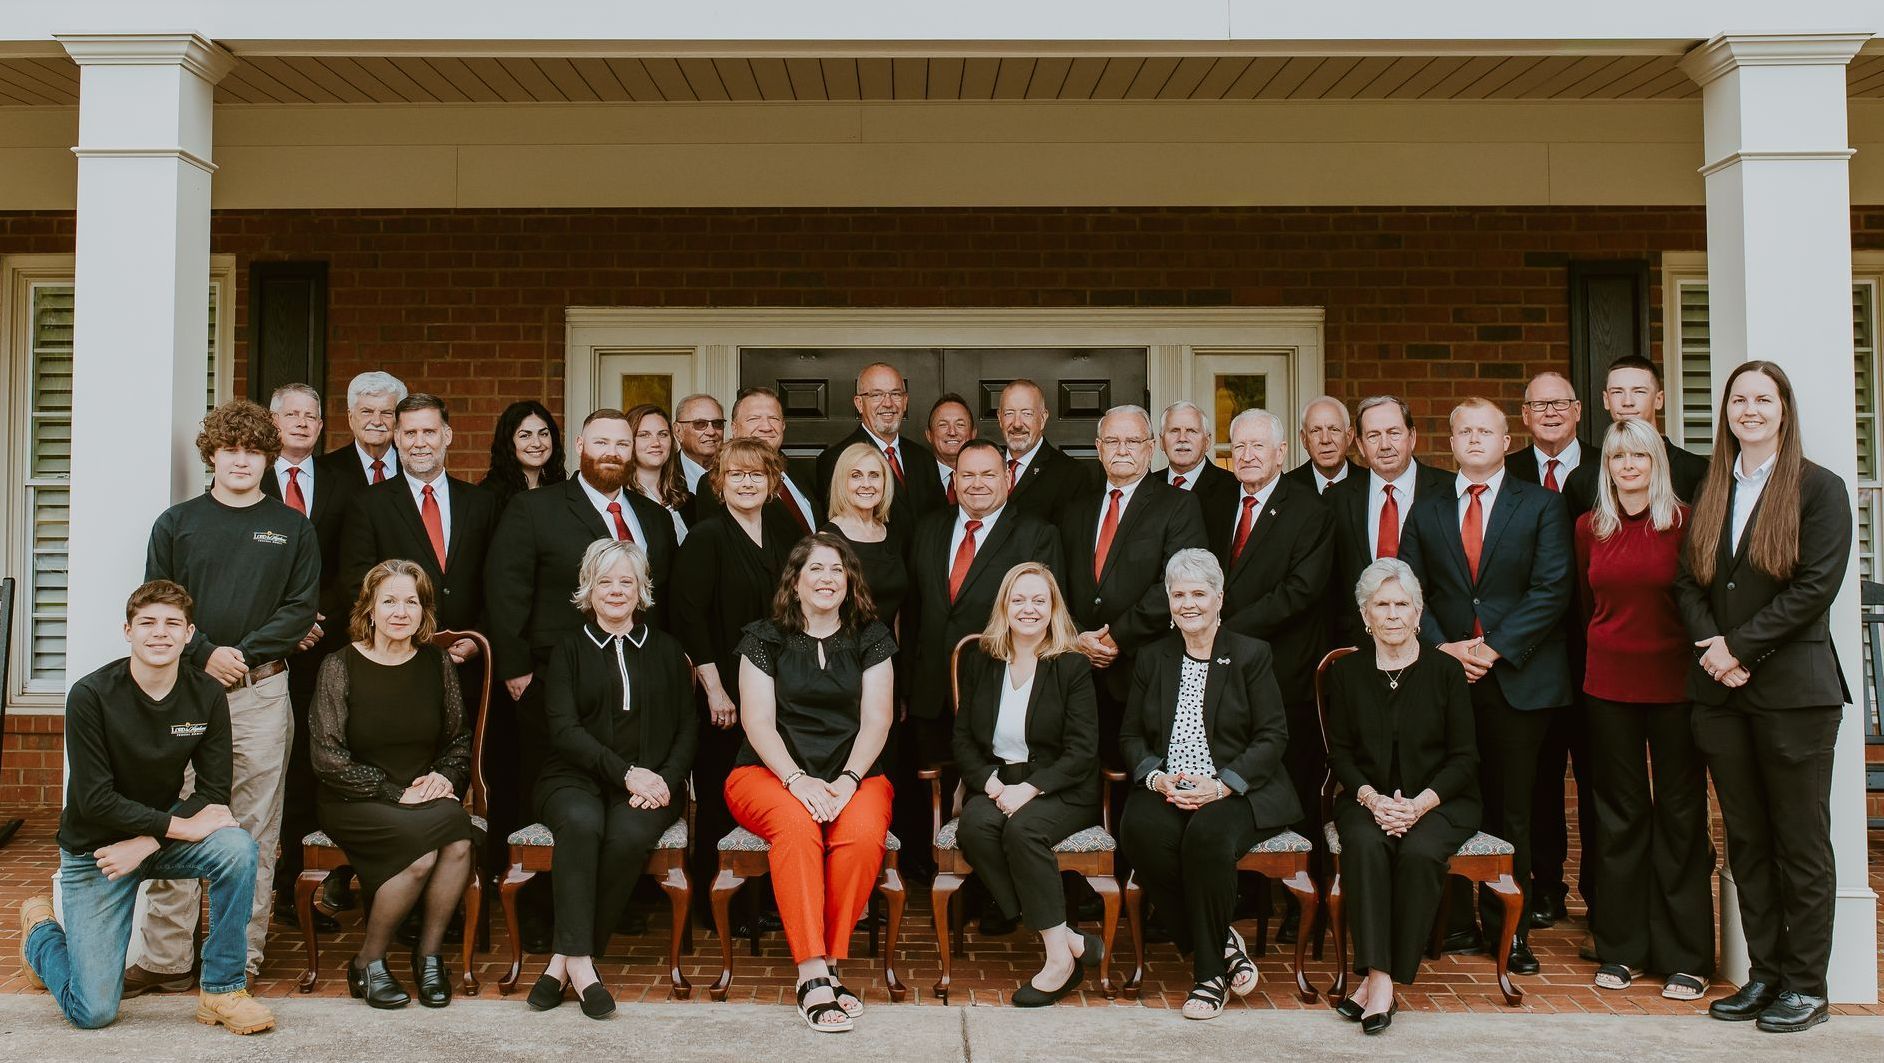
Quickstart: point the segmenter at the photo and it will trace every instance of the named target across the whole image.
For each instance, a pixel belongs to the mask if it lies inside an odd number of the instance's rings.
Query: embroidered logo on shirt
[[[181,723],[171,725],[170,732],[173,737],[191,737],[203,735],[207,728],[207,722],[195,722],[193,723]]]
[[[274,545],[284,545],[288,542],[288,538],[285,534],[273,531],[255,531],[252,536],[253,541]]]

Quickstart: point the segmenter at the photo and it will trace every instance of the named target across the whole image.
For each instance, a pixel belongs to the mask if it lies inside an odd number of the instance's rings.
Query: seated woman
[[[1326,682],[1326,730],[1331,768],[1340,788],[1332,816],[1342,844],[1342,886],[1361,986],[1336,1009],[1371,1035],[1386,1029],[1397,1006],[1393,986],[1413,983],[1442,898],[1449,858],[1480,827],[1480,807],[1474,716],[1463,667],[1446,653],[1423,652],[1418,636],[1423,603],[1420,585],[1407,564],[1385,557],[1363,570],[1354,593],[1372,644],[1329,665]]]
[[[1230,991],[1244,996],[1256,986],[1257,972],[1231,922],[1238,893],[1236,863],[1251,848],[1301,819],[1300,805],[1283,764],[1287,725],[1268,644],[1221,629],[1224,577],[1217,559],[1205,549],[1189,548],[1176,552],[1165,566],[1164,583],[1176,634],[1144,648],[1138,656],[1120,736],[1121,749],[1136,787],[1125,801],[1119,842],[1181,953],[1193,953],[1194,985],[1181,1011],[1187,1019],[1210,1019],[1221,1013]]]
[[[423,899],[419,939],[411,961],[420,1004],[441,1008],[450,1002],[451,986],[441,955],[444,933],[471,876],[476,831],[459,797],[471,774],[471,737],[460,694],[456,669],[445,653],[430,644],[435,622],[432,585],[421,567],[407,560],[388,560],[368,571],[350,618],[351,644],[322,662],[310,724],[310,757],[319,785],[316,812],[320,826],[346,854],[371,901],[363,945],[347,969],[350,993],[376,1008],[402,1008],[411,998],[383,961],[394,932]]]
[[[696,748],[697,730],[686,658],[676,638],[651,628],[639,618],[653,603],[648,559],[634,542],[602,539],[590,544],[581,561],[574,604],[591,619],[558,647],[547,669],[545,711],[551,749],[536,787],[539,816],[553,834],[552,879],[555,901],[555,953],[529,994],[529,1006],[540,1011],[560,1005],[566,988],[575,988],[584,1015],[600,1019],[615,1011],[615,1000],[599,982],[592,957],[602,953],[660,837],[682,812],[684,783]]]
[[[893,638],[876,616],[855,555],[842,538],[821,531],[799,541],[786,558],[772,618],[749,624],[739,645],[739,707],[746,740],[725,785],[726,802],[737,823],[770,843],[769,864],[780,917],[797,970],[800,1017],[817,1032],[847,1032],[863,1001],[842,984],[830,961],[848,958],[850,939],[881,869],[893,793],[878,764],[891,721]]]
[[[1077,632],[1050,571],[1037,561],[1011,568],[999,591],[996,608],[978,644],[965,648],[960,659],[960,702],[954,724],[953,753],[968,793],[958,829],[960,849],[1005,918],[1020,918],[1041,937],[1047,960],[1041,971],[1014,992],[1012,1002],[1019,1007],[1048,1007],[1073,991],[1104,953],[1098,937],[1074,931],[1067,925],[1065,897],[1053,845],[1100,820],[1097,710],[1090,663],[1075,647]]]

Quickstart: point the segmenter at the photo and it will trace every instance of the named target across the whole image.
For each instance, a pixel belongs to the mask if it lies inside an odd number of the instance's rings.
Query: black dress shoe
[[[981,916],[978,925],[978,935],[985,937],[1004,936],[1012,933],[1019,927],[1020,917],[1006,918],[995,908],[991,906]]]
[[[328,908],[336,912],[350,910],[358,905],[358,898],[351,885],[356,874],[350,865],[342,865],[329,872],[322,884],[322,900]]]
[[[1296,906],[1291,906],[1284,916],[1282,921],[1275,934],[1274,939],[1279,944],[1293,944],[1297,942],[1300,931],[1300,909]]]
[[[363,999],[372,1007],[378,1009],[397,1009],[405,1006],[412,1000],[381,959],[369,962],[363,967],[350,962],[348,966],[348,981],[350,995],[356,999]]]
[[[1728,996],[1715,1001],[1709,1007],[1709,1017],[1724,1021],[1750,1021],[1760,1018],[1762,1013],[1780,997],[1779,987],[1773,983],[1750,981]]]
[[[1530,925],[1535,928],[1550,928],[1568,916],[1562,900],[1553,894],[1541,893],[1534,897],[1530,915]]]
[[[1352,997],[1347,997],[1334,1005],[1334,1009],[1340,1016],[1349,1021],[1356,1022],[1363,1018],[1364,1010]]]
[[[1449,932],[1442,941],[1442,949],[1443,953],[1456,953],[1477,952],[1485,949],[1485,940],[1476,927],[1467,929]]]
[[[1789,991],[1783,993],[1768,1007],[1759,1013],[1756,1026],[1761,1031],[1779,1033],[1799,1032],[1825,1022],[1829,1017],[1827,998],[1806,995]]]
[[[592,1019],[603,1019],[615,1012],[616,1004],[614,997],[598,982],[592,984],[581,992],[579,999],[581,1009],[584,1015]]]
[[[449,976],[441,956],[437,955],[421,956],[415,953],[412,957],[412,968],[416,986],[416,995],[420,1004],[427,1007],[440,1008],[448,1005],[451,998],[451,985]]]
[[[538,978],[527,995],[526,1001],[531,1010],[544,1011],[557,1007],[565,1000],[566,982],[544,975]]]
[[[1030,982],[1023,983],[1011,997],[1014,1007],[1033,1008],[1051,1006],[1067,996],[1079,986],[1085,975],[1085,968],[1082,964],[1076,963],[1067,981],[1051,992],[1039,990]]]
[[[1508,958],[1507,969],[1512,974],[1529,976],[1537,974],[1541,967],[1525,940],[1519,939],[1514,942]]]
[[[534,954],[549,954],[554,952],[553,924],[547,920],[520,916],[522,942],[524,951]]]
[[[1360,1020],[1362,1032],[1367,1035],[1375,1035],[1381,1033],[1389,1027],[1393,1016],[1398,1010],[1397,996],[1390,1005],[1389,1009],[1385,1012],[1365,1016]]]

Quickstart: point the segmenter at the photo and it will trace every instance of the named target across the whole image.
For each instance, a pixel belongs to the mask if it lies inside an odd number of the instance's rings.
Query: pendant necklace
[[[1382,669],[1383,673],[1388,676],[1390,691],[1397,691],[1400,684],[1399,679],[1411,665],[1409,664],[1401,667],[1398,671],[1392,672]]]

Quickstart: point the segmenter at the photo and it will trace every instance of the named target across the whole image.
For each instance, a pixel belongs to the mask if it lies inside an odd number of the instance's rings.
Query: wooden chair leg
[[[1134,967],[1123,988],[1125,998],[1132,1001],[1138,998],[1145,969],[1145,954],[1143,916],[1143,889],[1135,883],[1135,876],[1128,876],[1123,892],[1129,930],[1133,941]]]
[[[716,1001],[725,1001],[733,975],[733,950],[729,907],[731,899],[746,882],[729,868],[722,868],[711,887],[710,898],[714,921],[722,952],[722,969],[717,979],[709,988],[710,997]]]
[[[506,972],[499,982],[500,995],[507,995],[513,991],[521,975],[523,954],[520,923],[518,912],[518,894],[523,885],[535,877],[533,872],[525,871],[521,864],[513,864],[498,886],[500,902],[504,915],[509,945],[510,962]]]
[[[900,980],[895,970],[895,956],[906,900],[906,892],[897,867],[892,863],[883,868],[879,890],[888,908],[888,917],[884,935],[882,958],[885,982],[892,1001],[900,1003],[907,999],[909,990]]]
[[[1523,917],[1523,894],[1510,873],[1504,873],[1496,880],[1487,884],[1500,898],[1504,911],[1495,963],[1499,985],[1508,1006],[1517,1007],[1522,1001],[1523,993],[1512,981],[1509,970],[1509,958],[1520,922]]]
[[[933,881],[931,894],[932,906],[932,921],[940,959],[940,977],[931,990],[942,1003],[948,1003],[952,978],[953,938],[953,926],[951,902],[966,880],[961,876],[946,872],[938,872]]]
[[[692,986],[681,971],[680,958],[690,916],[691,886],[683,866],[669,867],[658,883],[669,899],[672,916],[669,953],[671,998],[681,1000],[690,999]]]
[[[1102,935],[1103,951],[1099,964],[1100,984],[1103,997],[1109,1000],[1116,999],[1119,989],[1113,984],[1110,975],[1114,944],[1120,913],[1120,891],[1115,877],[1110,875],[1093,875],[1085,879],[1102,902]]]
[[[297,989],[304,993],[312,992],[318,978],[319,962],[317,932],[314,922],[314,893],[325,880],[328,873],[322,870],[309,869],[300,873],[296,881],[296,908],[302,931],[306,961],[306,969],[297,981]]]
[[[1334,946],[1335,978],[1328,991],[1328,999],[1331,1007],[1339,1004],[1347,998],[1346,991],[1350,967],[1348,954],[1341,878],[1338,863],[1331,869],[1330,884],[1326,900],[1328,918]]]
[[[1304,1004],[1312,1004],[1317,1000],[1318,994],[1309,981],[1305,972],[1305,967],[1309,939],[1319,905],[1315,887],[1305,868],[1297,871],[1283,882],[1284,886],[1296,894],[1300,908],[1299,929],[1294,949],[1294,973],[1299,997]]]
[[[481,877],[474,866],[466,884],[463,901],[464,911],[463,923],[462,968],[460,981],[463,993],[468,996],[476,996],[481,986],[475,974],[478,927],[482,911],[483,889]]]

